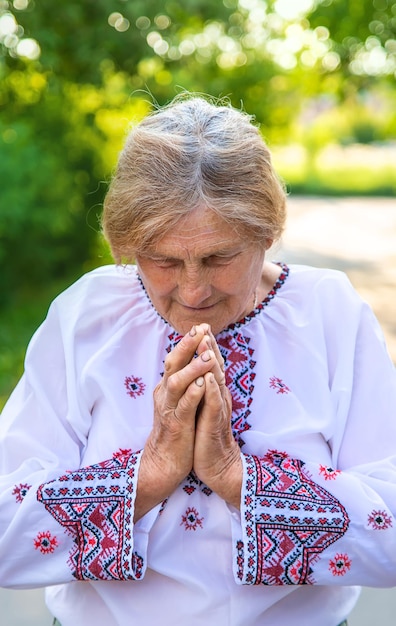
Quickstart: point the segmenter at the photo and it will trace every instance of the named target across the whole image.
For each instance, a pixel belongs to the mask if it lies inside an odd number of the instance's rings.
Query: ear
[[[273,244],[274,240],[271,238],[272,239],[267,239],[265,243],[265,251],[266,251],[271,248],[271,247]]]

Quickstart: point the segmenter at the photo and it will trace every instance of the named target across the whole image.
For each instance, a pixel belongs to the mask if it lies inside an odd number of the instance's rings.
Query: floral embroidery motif
[[[319,473],[324,476],[325,481],[330,480],[335,480],[337,476],[341,473],[341,470],[337,470],[332,468],[333,467],[329,467],[322,465],[320,465],[319,469]]]
[[[58,545],[58,541],[55,536],[51,535],[50,531],[39,532],[34,542],[34,546],[36,550],[38,550],[43,554],[53,553],[55,549]]]
[[[309,477],[301,461],[289,458],[284,452],[270,451],[262,458],[245,454],[246,470],[246,479],[243,491],[243,505],[241,513],[245,529],[245,537],[237,543],[236,573],[243,584],[314,584],[313,565],[321,552],[344,535],[349,525],[349,519],[345,509],[335,497]]]
[[[203,518],[199,517],[198,511],[193,507],[189,507],[186,511],[185,515],[182,515],[182,520],[180,525],[184,525],[186,530],[196,530],[198,526],[203,529]]]
[[[392,517],[388,515],[386,511],[373,511],[368,518],[368,524],[376,530],[383,530],[389,528],[393,526]]]
[[[73,538],[74,544],[69,556],[69,563],[74,577],[79,580],[121,580],[140,579],[143,574],[143,560],[138,554],[133,553],[132,532],[131,534],[133,497],[135,486],[136,466],[141,453],[129,454],[127,450],[118,450],[110,460],[65,474],[58,479],[42,485],[38,491],[37,498]]]
[[[344,576],[350,569],[352,564],[350,559],[347,554],[341,554],[337,553],[334,558],[330,560],[329,564],[329,568],[333,575],[334,576]]]
[[[12,492],[12,495],[15,495],[15,499],[17,503],[21,503],[29,490],[32,486],[25,483],[25,484],[20,483],[19,485],[15,485],[15,486]]]
[[[127,390],[128,395],[134,399],[139,396],[143,395],[146,386],[142,379],[138,377],[132,376],[126,376],[125,379],[124,384]]]
[[[270,388],[275,389],[278,395],[279,394],[287,394],[291,391],[290,390],[284,382],[279,378],[274,376],[270,378],[270,382],[269,384]]]

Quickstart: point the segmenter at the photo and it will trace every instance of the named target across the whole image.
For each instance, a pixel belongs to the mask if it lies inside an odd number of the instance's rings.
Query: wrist
[[[243,466],[239,449],[236,455],[225,464],[223,463],[221,468],[217,473],[213,473],[206,481],[200,475],[199,478],[205,482],[210,489],[226,502],[236,508],[240,509],[240,504],[242,487],[243,473]]]

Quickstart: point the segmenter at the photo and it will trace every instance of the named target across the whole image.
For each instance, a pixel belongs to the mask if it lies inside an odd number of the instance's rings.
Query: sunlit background
[[[111,260],[99,232],[99,219],[105,191],[128,127],[158,104],[162,105],[184,90],[210,93],[254,114],[271,148],[278,171],[287,184],[290,197],[290,223],[284,239],[286,259],[334,266],[345,269],[362,294],[373,306],[390,341],[391,353],[396,361],[396,0],[49,0],[0,0],[0,409],[22,372],[24,352],[31,334],[44,317],[51,299],[83,272]],[[41,591],[21,592],[0,590],[1,622],[10,626],[51,624],[50,616],[44,608]],[[351,626],[393,625],[396,602],[393,592],[367,590],[349,622]]]
[[[217,97],[228,97],[232,104],[254,114],[273,153],[275,163],[291,195],[352,196],[396,196],[396,2],[389,0],[194,0],[56,0],[0,0],[0,408],[22,371],[22,361],[28,339],[43,317],[52,297],[83,272],[110,259],[98,231],[102,201],[118,153],[130,123],[142,118],[155,104],[164,104],[183,90],[209,93]]]

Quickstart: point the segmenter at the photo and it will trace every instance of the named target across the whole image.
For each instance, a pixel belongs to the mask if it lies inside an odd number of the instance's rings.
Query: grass
[[[309,151],[303,145],[293,145],[273,150],[275,167],[293,193],[323,195],[371,195],[392,196],[396,195],[396,145],[382,146],[353,144],[348,146],[329,145],[314,153]]]
[[[396,146],[356,145],[343,146],[337,145],[329,145],[314,153],[302,145],[296,144],[272,149],[276,169],[286,182],[293,194],[338,195],[396,195]],[[42,289],[21,294],[10,303],[0,309],[0,411],[22,373],[24,356],[28,342],[35,330],[44,318],[49,305],[55,295],[63,289],[77,277],[73,276],[66,279],[60,280]],[[110,258],[98,256],[99,264],[110,262]],[[95,261],[87,265],[80,273],[96,265]]]

